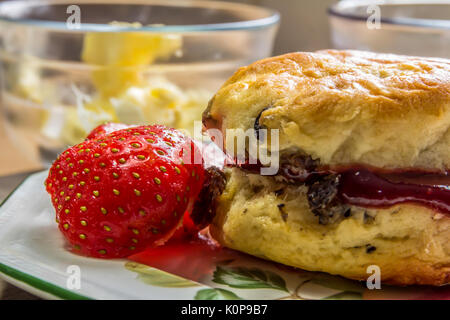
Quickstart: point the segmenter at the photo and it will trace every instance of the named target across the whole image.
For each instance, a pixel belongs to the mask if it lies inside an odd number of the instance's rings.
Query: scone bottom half
[[[383,282],[400,285],[443,285],[450,282],[450,123],[450,60],[412,57],[353,51],[328,50],[314,53],[294,53],[262,60],[238,70],[222,87],[211,100],[203,115],[204,129],[219,129],[227,138],[227,129],[253,129],[257,140],[261,140],[260,129],[279,129],[279,168],[275,176],[260,175],[262,165],[258,162],[234,164],[225,169],[226,181],[222,192],[213,197],[214,211],[209,213],[211,234],[223,245],[263,258],[311,271],[322,271],[359,280],[367,280],[366,268],[371,265],[379,265]]]
[[[449,192],[447,178],[439,173],[406,172],[384,172],[368,167],[359,167],[344,168],[340,171],[316,170],[320,162],[302,154],[292,158],[288,165],[284,162],[278,174],[273,176],[263,176],[255,165],[228,166],[222,172],[217,169],[202,193],[207,201],[208,210],[199,209],[194,216],[210,224],[211,235],[223,245],[259,257],[306,270],[325,272],[357,280],[367,280],[367,266],[374,265],[380,267],[382,282],[397,285],[443,285],[450,282],[450,221],[448,209]],[[420,185],[418,181],[424,183],[428,181],[429,185]]]
[[[407,203],[384,208],[368,208],[349,206],[340,211],[333,212],[326,224],[320,224],[320,218],[311,209],[307,185],[288,184],[276,178],[247,172],[239,168],[226,168],[227,183],[224,192],[217,199],[215,216],[210,227],[211,235],[223,245],[252,255],[309,271],[319,271],[363,281],[368,279],[367,267],[373,265],[380,267],[382,282],[386,284],[403,285],[444,285],[450,282],[450,219],[445,215],[436,212],[426,207]]]

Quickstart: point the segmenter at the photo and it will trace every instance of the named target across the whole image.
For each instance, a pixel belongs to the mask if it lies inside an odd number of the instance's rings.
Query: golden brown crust
[[[304,186],[289,186],[276,181],[276,178],[245,173],[237,168],[227,171],[228,179],[226,189],[218,200],[216,216],[210,228],[211,234],[223,245],[253,255],[310,271],[320,271],[338,275],[357,280],[368,280],[367,266],[371,265],[380,266],[382,283],[401,285],[442,285],[450,283],[450,217],[433,211],[424,207],[410,204],[398,205],[385,209],[368,209],[352,207],[352,215],[328,225],[320,225],[316,217],[309,209]]]
[[[313,53],[292,53],[259,61],[238,70],[222,87],[213,98],[204,114],[204,123],[207,128],[215,127],[222,130],[239,128],[246,129],[253,128],[256,116],[260,115],[259,124],[265,127],[280,130],[280,151],[299,149],[321,160],[323,164],[338,165],[361,163],[378,167],[393,168],[416,167],[445,169],[450,167],[450,61],[445,59],[412,57],[355,51],[326,50]]]

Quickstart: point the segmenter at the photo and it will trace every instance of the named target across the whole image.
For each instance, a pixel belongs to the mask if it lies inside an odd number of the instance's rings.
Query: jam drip
[[[416,203],[433,209],[443,213],[450,214],[450,191],[449,186],[443,180],[449,180],[442,178],[442,184],[425,184],[405,182],[396,182],[390,181],[388,175],[382,177],[366,169],[349,169],[340,173],[340,180],[338,190],[338,197],[344,202],[353,205],[364,207],[388,207],[402,203]]]

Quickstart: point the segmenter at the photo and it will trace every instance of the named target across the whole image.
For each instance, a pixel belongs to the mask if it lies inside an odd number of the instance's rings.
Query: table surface
[[[39,299],[39,298],[0,279],[0,300],[35,300]],[[27,176],[33,172],[28,172],[6,176],[0,177],[0,204]]]

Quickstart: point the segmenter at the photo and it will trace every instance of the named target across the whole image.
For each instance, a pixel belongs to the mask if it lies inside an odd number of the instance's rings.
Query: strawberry
[[[70,148],[61,154],[51,167],[46,183],[46,187],[56,211],[56,218],[59,228],[74,250],[85,255],[106,258],[124,257],[150,247],[164,243],[181,223],[184,212],[190,211],[203,184],[204,174],[201,156],[193,141],[176,130],[160,126],[141,126],[116,131],[81,143]]]
[[[86,140],[89,140],[99,138],[103,136],[118,130],[130,128],[131,126],[121,123],[106,123],[101,125],[100,125],[93,129],[90,133],[86,138]]]

